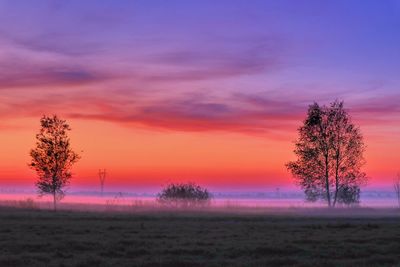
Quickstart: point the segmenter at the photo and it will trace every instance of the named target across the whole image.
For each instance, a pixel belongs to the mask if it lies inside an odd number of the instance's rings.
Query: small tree
[[[36,147],[30,151],[31,161],[29,164],[30,168],[36,171],[38,178],[36,185],[40,195],[49,194],[53,195],[53,200],[54,210],[56,210],[56,202],[64,197],[65,192],[64,188],[68,184],[71,177],[71,169],[74,163],[81,157],[70,148],[70,140],[67,133],[71,130],[70,126],[63,120],[54,115],[51,117],[43,116],[40,121],[41,127],[40,131],[36,136]]]
[[[359,202],[359,187],[367,181],[366,174],[360,170],[365,162],[363,156],[365,148],[362,135],[358,127],[353,124],[349,115],[343,106],[343,102],[335,101],[329,106],[320,106],[316,103],[309,106],[307,116],[303,124],[299,129],[299,137],[296,143],[294,152],[298,160],[290,162],[286,165],[306,194],[306,199],[310,201],[316,201],[320,199],[327,201],[329,207],[335,206],[338,202],[342,203]]]
[[[394,182],[394,188],[398,203],[399,209],[400,207],[400,172],[397,176],[397,177]]]
[[[157,199],[160,203],[169,205],[186,207],[189,206],[196,206],[208,204],[211,198],[211,194],[205,189],[194,183],[188,183],[174,184],[172,183],[164,188],[158,195]]]

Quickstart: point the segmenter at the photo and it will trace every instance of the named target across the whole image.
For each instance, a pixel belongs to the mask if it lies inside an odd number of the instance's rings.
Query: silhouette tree
[[[302,125],[298,130],[299,137],[295,144],[295,148],[294,152],[298,160],[287,163],[286,166],[295,178],[306,194],[306,199],[310,201],[316,201],[320,199],[326,200],[329,207],[334,206],[339,202],[348,204],[359,201],[359,187],[365,183],[367,179],[365,173],[360,170],[365,163],[363,156],[365,148],[362,135],[358,127],[353,124],[348,113],[343,107],[343,103],[336,100],[328,106],[320,106],[316,103],[309,106],[307,116]]]
[[[182,183],[180,184],[171,184],[165,187],[158,195],[157,199],[160,203],[170,205],[187,207],[188,206],[195,206],[208,204],[211,198],[211,194],[205,189],[194,183]]]
[[[70,126],[63,120],[54,115],[51,117],[43,116],[40,121],[41,127],[40,131],[36,136],[36,147],[30,151],[31,161],[29,164],[30,168],[36,171],[38,178],[36,185],[40,195],[49,194],[53,196],[54,211],[56,207],[57,200],[61,200],[64,196],[65,192],[64,187],[68,184],[71,177],[71,168],[78,160],[81,157],[70,148],[70,140],[67,133],[71,130]]]
[[[398,173],[397,177],[394,182],[394,188],[398,203],[399,209],[400,207],[400,173]]]

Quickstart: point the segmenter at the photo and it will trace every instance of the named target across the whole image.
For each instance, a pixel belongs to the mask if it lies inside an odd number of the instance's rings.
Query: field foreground
[[[267,211],[250,213],[212,211],[143,211],[132,214],[120,213],[71,212],[65,211],[56,213],[40,210],[23,210],[2,207],[0,211],[0,266],[169,266],[173,267],[190,266],[400,266],[400,218],[394,210],[376,213],[372,210],[339,211],[330,216],[330,211],[276,213]]]

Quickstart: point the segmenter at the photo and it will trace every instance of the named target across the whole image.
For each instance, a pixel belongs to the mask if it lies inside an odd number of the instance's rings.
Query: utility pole
[[[98,175],[99,175],[100,184],[101,188],[101,195],[103,198],[104,189],[104,185],[106,177],[106,169],[99,169]]]
[[[278,186],[276,189],[276,195],[279,200],[281,196],[280,193],[280,189]]]

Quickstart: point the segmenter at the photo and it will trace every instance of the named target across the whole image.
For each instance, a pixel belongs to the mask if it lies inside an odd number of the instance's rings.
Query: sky
[[[0,187],[34,185],[35,173],[28,168],[29,151],[34,145],[40,117],[45,114],[57,114],[68,121],[72,129],[70,134],[72,147],[83,156],[75,167],[71,188],[93,188],[98,186],[98,168],[107,168],[106,186],[141,190],[159,187],[170,182],[193,181],[212,189],[225,190],[261,190],[278,187],[295,188],[294,180],[284,167],[285,163],[294,159],[293,150],[298,128],[305,117],[308,105],[314,103],[327,104],[337,99],[343,100],[355,123],[360,126],[367,146],[365,170],[369,178],[369,187],[389,187],[400,167],[400,0],[272,1],[223,0],[217,1],[155,1],[92,1],[28,1],[0,0],[0,156]]]

